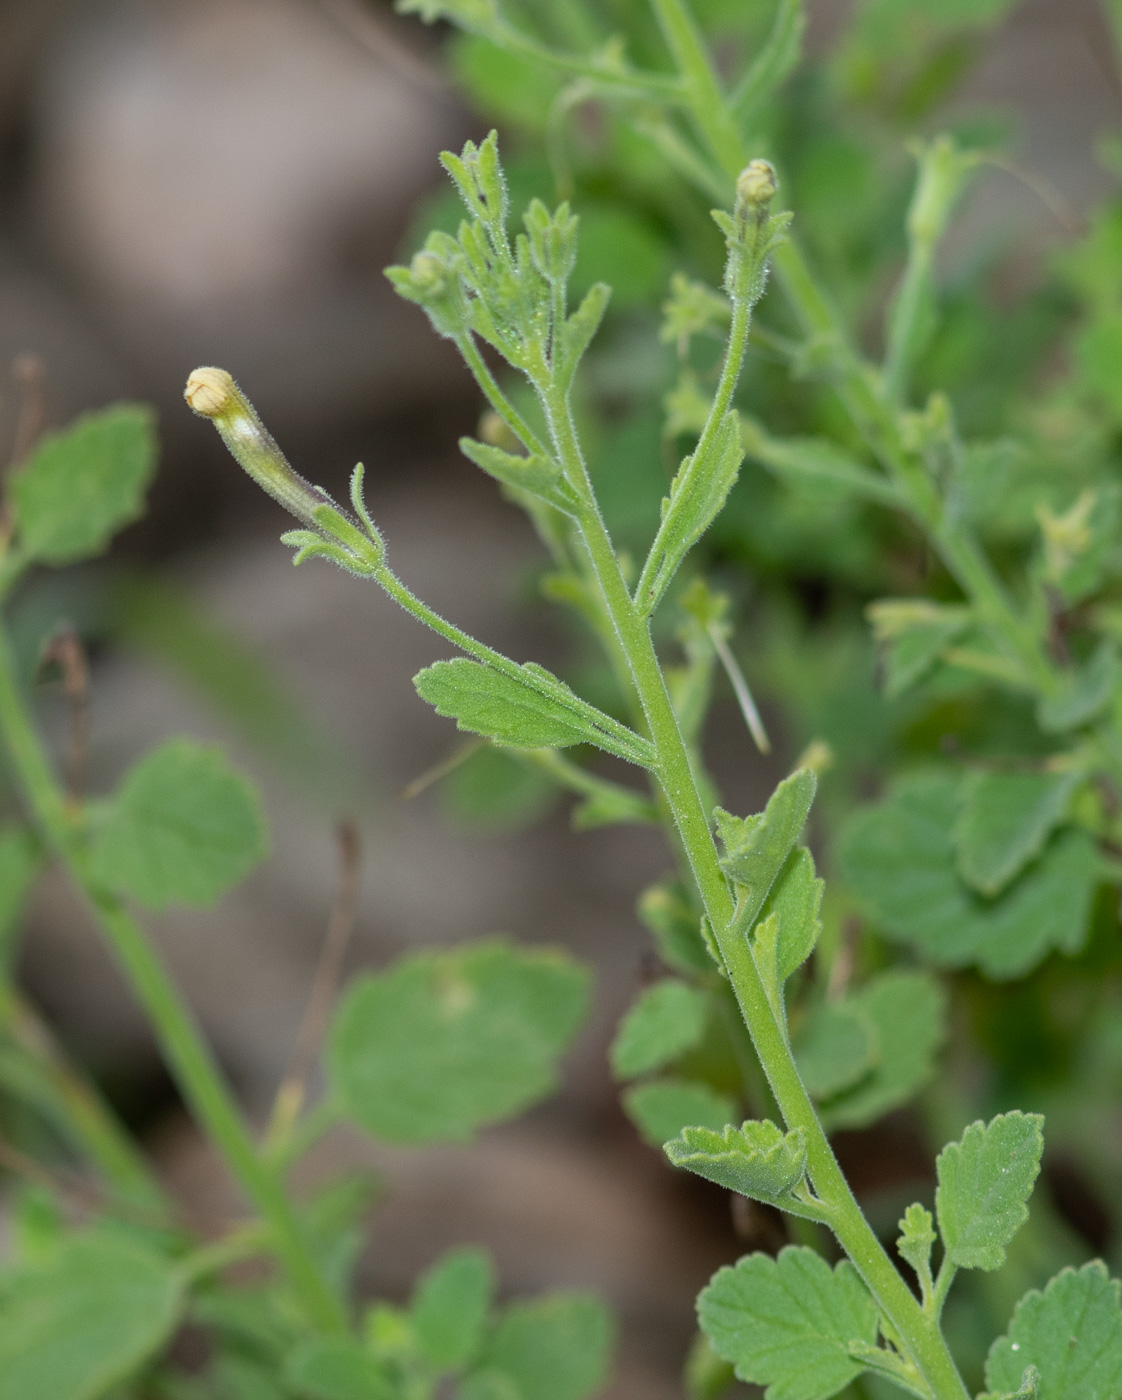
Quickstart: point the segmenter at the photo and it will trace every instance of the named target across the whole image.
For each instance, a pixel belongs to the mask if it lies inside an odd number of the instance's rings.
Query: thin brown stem
[[[17,356],[13,363],[12,373],[17,391],[19,407],[9,466],[13,469],[21,465],[30,453],[44,427],[46,415],[46,366],[41,356],[28,352]]]
[[[89,665],[80,637],[72,625],[66,624],[49,639],[43,650],[40,665],[44,668],[53,664],[58,667],[69,710],[69,740],[65,771],[67,795],[72,806],[80,805],[84,796],[89,744]]]
[[[346,819],[339,823],[337,834],[340,866],[339,883],[307,1004],[297,1034],[288,1068],[277,1094],[266,1141],[273,1147],[287,1139],[304,1105],[308,1080],[314,1067],[340,978],[343,962],[355,927],[361,859],[361,847],[358,831],[353,821]]]

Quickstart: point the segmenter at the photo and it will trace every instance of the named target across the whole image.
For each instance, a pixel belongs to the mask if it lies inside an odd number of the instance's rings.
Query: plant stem
[[[719,865],[715,843],[646,621],[632,601],[592,491],[567,402],[546,385],[542,393],[558,453],[571,484],[581,484],[583,506],[579,522],[591,563],[628,663],[657,754],[657,772],[711,924],[719,940],[737,998],[758,1055],[788,1128],[802,1128],[806,1138],[810,1178],[829,1216],[829,1224],[911,1352],[916,1365],[940,1400],[962,1400],[967,1394],[936,1324],[927,1318],[866,1221],[837,1162],[798,1073],[783,1027],[775,1016],[746,938],[727,936],[735,914],[732,896]]]
[[[161,1047],[184,1098],[268,1225],[276,1251],[310,1317],[325,1331],[344,1332],[347,1326],[344,1310],[325,1282],[304,1241],[293,1208],[276,1176],[264,1165],[203,1038],[147,938],[117,897],[97,886],[80,831],[68,816],[63,796],[29,720],[15,677],[14,661],[6,634],[0,629],[0,733],[42,835],[67,868],[124,969],[159,1038]]]
[[[166,1218],[170,1212],[165,1194],[136,1145],[97,1091],[68,1064],[47,1027],[13,985],[0,979],[0,1024],[10,1033],[15,1044],[26,1054],[34,1079],[34,1091],[42,1107],[95,1166],[117,1199],[150,1212],[157,1218]]]

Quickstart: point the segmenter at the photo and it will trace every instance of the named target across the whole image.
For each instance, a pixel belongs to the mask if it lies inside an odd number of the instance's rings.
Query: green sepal
[[[501,483],[518,491],[527,492],[569,515],[574,515],[579,505],[576,494],[564,478],[558,465],[549,459],[536,454],[520,455],[509,453],[497,447],[482,443],[465,436],[458,441],[460,449],[468,459]]]
[[[804,1178],[806,1169],[805,1133],[799,1128],[785,1134],[772,1121],[747,1120],[739,1129],[729,1123],[720,1133],[704,1127],[686,1126],[679,1135],[664,1144],[664,1150],[671,1163],[745,1196],[787,1209],[787,1199]],[[804,1213],[805,1203],[792,1198],[795,1213]]]

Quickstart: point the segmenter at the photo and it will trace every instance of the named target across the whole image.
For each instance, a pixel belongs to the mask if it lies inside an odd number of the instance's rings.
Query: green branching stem
[[[683,102],[685,96],[682,83],[676,76],[647,70],[637,70],[616,62],[557,51],[539,43],[504,20],[499,20],[488,29],[488,36],[495,44],[530,60],[590,80],[609,95],[674,104]]]
[[[68,871],[111,946],[158,1035],[164,1055],[186,1101],[268,1226],[272,1244],[311,1320],[327,1332],[345,1332],[347,1321],[343,1308],[326,1283],[304,1241],[295,1213],[278,1178],[264,1165],[208,1047],[145,934],[115,895],[101,888],[94,877],[80,827],[67,810],[66,801],[30,721],[16,677],[14,658],[6,635],[0,629],[0,736],[41,834]]]
[[[543,456],[547,455],[546,450],[538,437],[501,391],[470,333],[455,337],[455,344],[492,408],[503,420],[528,451]]]
[[[1055,689],[1055,675],[1037,638],[1021,621],[1005,589],[977,542],[958,522],[947,518],[932,479],[903,448],[897,414],[879,373],[853,348],[838,312],[815,279],[796,240],[789,237],[772,253],[774,270],[809,343],[819,347],[843,406],[886,472],[901,491],[906,510],[934,544],[945,566],[973,605],[998,644],[1017,658],[1029,686],[1044,695]],[[729,179],[735,179],[749,154],[694,21],[683,0],[651,0],[651,5],[687,90],[686,100],[701,141]],[[710,196],[714,192],[703,162],[683,160],[662,143],[663,152],[685,177]],[[911,271],[917,304],[927,268],[918,256]],[[900,357],[905,355],[911,332],[901,337]],[[910,318],[902,317],[901,325],[911,326]]]
[[[593,801],[599,801],[615,813],[615,820],[657,825],[661,817],[654,804],[640,793],[622,785],[600,777],[570,760],[556,749],[544,748],[535,750],[515,751],[515,758],[546,775],[559,786]]]

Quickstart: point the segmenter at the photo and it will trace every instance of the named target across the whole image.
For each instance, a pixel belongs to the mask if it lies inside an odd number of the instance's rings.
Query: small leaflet
[[[786,1134],[772,1122],[748,1120],[739,1129],[729,1124],[719,1133],[707,1128],[692,1126],[684,1128],[679,1136],[665,1143],[664,1150],[671,1163],[743,1195],[772,1204],[782,1205],[784,1199],[803,1178],[806,1168],[806,1146],[802,1130],[795,1130]]]
[[[763,1254],[752,1254],[719,1271],[698,1299],[699,1323],[719,1356],[733,1363],[738,1378],[766,1387],[764,1400],[824,1400],[840,1391],[867,1368],[851,1354],[851,1347],[875,1348],[878,1330],[876,1305],[851,1263],[842,1260],[833,1270],[812,1248],[787,1246],[775,1260]]]
[[[1069,827],[1055,832],[1035,859],[994,898],[986,898],[971,890],[956,869],[956,853],[950,834],[959,815],[960,780],[946,772],[927,772],[898,783],[884,801],[857,810],[843,828],[838,853],[842,875],[870,920],[887,936],[914,947],[939,966],[960,967],[974,964],[995,980],[1018,977],[1034,968],[1053,948],[1072,955],[1081,949],[1087,938],[1093,898],[1100,879],[1100,859],[1094,841],[1083,831]]]
[[[599,1392],[607,1378],[616,1337],[610,1312],[596,1295],[581,1293],[558,1293],[528,1302],[514,1304],[504,1312],[473,1371],[459,1393],[474,1400],[573,1400],[587,1400]]]
[[[486,1252],[478,1248],[468,1247],[450,1251],[420,1277],[415,1287],[410,1308],[410,1319],[419,1349],[430,1363],[442,1370],[458,1369],[470,1362],[481,1347],[496,1285],[494,1266]]]
[[[143,514],[145,493],[155,470],[157,451],[154,413],[149,406],[124,403],[80,417],[64,431],[43,436],[29,461],[13,476],[9,488],[14,502],[20,548],[32,559],[57,566],[101,554],[116,532]]]
[[[740,1116],[731,1098],[719,1093],[703,1082],[669,1078],[634,1086],[623,1095],[623,1108],[649,1145],[659,1149],[690,1126],[697,1125],[719,1131]]]
[[[998,1269],[1005,1261],[1005,1247],[1028,1217],[1027,1202],[1040,1168],[1043,1145],[1043,1117],[1016,1111],[995,1117],[988,1125],[978,1121],[967,1128],[961,1141],[947,1145],[937,1158],[936,1212],[947,1256],[958,1268]]]
[[[361,977],[350,988],[338,1010],[329,1041],[329,1077],[347,1114],[364,1129],[385,1142],[412,1143],[468,1141],[478,1128],[516,1114],[547,1095],[557,1084],[558,1064],[587,1011],[589,974],[561,951],[523,949],[494,941],[403,958],[381,975]]]
[[[267,854],[267,829],[258,793],[230,766],[220,749],[180,739],[168,742],[145,756],[129,771],[96,826],[91,852],[95,879],[105,887],[131,896],[150,909],[161,910],[173,904],[207,908],[241,879]]]
[[[614,1074],[619,1078],[631,1078],[663,1067],[679,1057],[698,1043],[704,1034],[709,1008],[708,998],[703,991],[677,979],[667,978],[645,989],[624,1017],[610,1050],[610,1060]]]
[[[1064,818],[1072,794],[1084,775],[1075,771],[1064,772],[978,773],[968,776],[961,788],[961,809],[951,834],[957,854],[956,867],[963,880],[982,895],[993,896],[1001,892],[1029,861],[1039,855],[1051,833]]]

